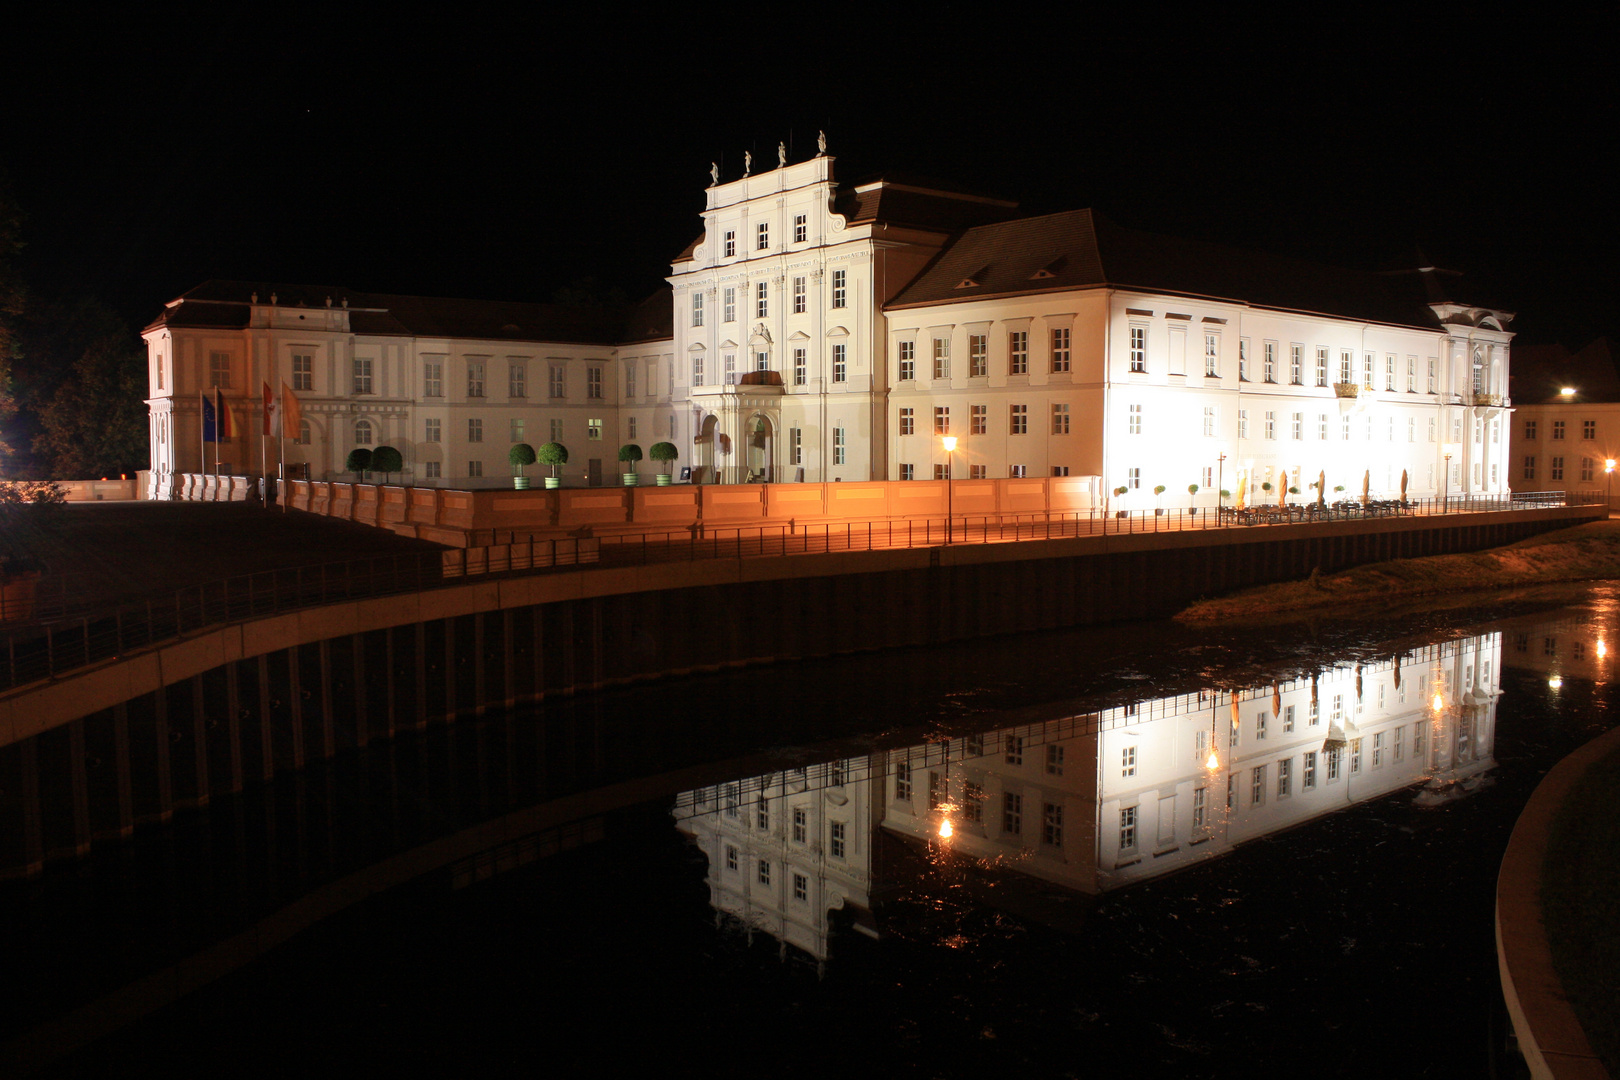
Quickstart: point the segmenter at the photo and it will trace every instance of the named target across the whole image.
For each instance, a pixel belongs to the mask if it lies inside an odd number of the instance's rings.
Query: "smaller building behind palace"
[[[677,473],[701,484],[1071,476],[1097,501],[1124,487],[1123,508],[1212,503],[1221,488],[1297,487],[1303,496],[1322,473],[1331,499],[1362,493],[1427,495],[1506,492],[1511,314],[1453,297],[1458,277],[1426,266],[1385,274],[1348,271],[1122,228],[1092,209],[1022,217],[1014,201],[932,180],[888,173],[845,185],[827,154],[710,185],[692,244],[674,257],[666,288],[627,310],[400,296],[288,283],[209,281],[174,299],[147,328],[153,497],[167,497],[185,472],[274,473],[285,463],[318,479],[342,478],[350,450],[390,444],[404,455],[404,483],[472,488],[510,483],[509,446],[560,441],[570,452],[565,485],[612,483],[622,444],[674,443]],[[303,422],[287,440],[263,436],[262,387],[297,397]],[[199,397],[219,389],[238,420],[234,439],[203,448]]]

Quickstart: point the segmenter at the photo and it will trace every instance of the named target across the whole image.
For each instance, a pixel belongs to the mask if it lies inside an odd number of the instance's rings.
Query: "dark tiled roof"
[[[1607,338],[1598,338],[1573,355],[1562,345],[1525,346],[1513,348],[1510,372],[1510,394],[1516,406],[1569,401],[1559,393],[1562,387],[1573,387],[1578,391],[1573,402],[1620,402],[1620,376]]]
[[[933,180],[901,174],[885,174],[843,187],[836,197],[834,209],[852,224],[882,222],[946,232],[954,232],[991,222],[1002,221],[1016,214],[1016,203],[996,196],[985,195]]]
[[[672,334],[672,311],[658,316],[658,308],[670,308],[669,290],[661,290],[641,304],[630,307],[593,307],[362,293],[342,288],[213,280],[183,294],[178,305],[169,307],[149,326],[241,328],[247,325],[250,303],[255,293],[260,303],[268,303],[273,294],[281,308],[325,308],[329,299],[335,308],[347,301],[352,332],[360,334],[615,345],[624,340],[647,340]]]
[[[1437,328],[1437,318],[1414,292],[1396,278],[1125,229],[1089,209],[979,226],[964,233],[890,303],[891,308],[1031,292],[1107,286],[1222,298],[1289,310],[1307,311],[1399,325]]]
[[[671,339],[673,335],[673,290],[667,286],[656,291],[631,309],[621,340],[625,343],[634,343]]]
[[[706,232],[700,232],[671,262],[678,263],[686,261],[691,259],[697,247],[702,243],[706,236]]]

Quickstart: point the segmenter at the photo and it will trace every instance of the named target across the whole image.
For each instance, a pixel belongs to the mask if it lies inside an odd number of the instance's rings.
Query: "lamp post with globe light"
[[[1613,476],[1617,463],[1616,459],[1612,458],[1606,458],[1604,464],[1607,483],[1607,493],[1606,495],[1607,507],[1612,513],[1613,504],[1612,499],[1612,492]]]

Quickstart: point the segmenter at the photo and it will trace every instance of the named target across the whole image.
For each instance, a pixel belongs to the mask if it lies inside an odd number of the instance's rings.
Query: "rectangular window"
[[[1136,775],[1137,759],[1137,748],[1133,746],[1123,747],[1121,753],[1121,777],[1129,777]]]
[[[210,388],[231,389],[231,359],[229,354],[224,352],[211,352],[210,357]]]
[[[424,441],[430,443],[437,443],[441,442],[442,433],[441,420],[436,418],[425,419]]]
[[[1581,461],[1580,480],[1587,482],[1593,481],[1594,476],[1594,464],[1593,459],[1583,457]]]
[[[1129,807],[1120,809],[1119,847],[1122,852],[1134,850],[1136,846],[1137,816],[1137,807]]]
[[[834,344],[833,349],[833,382],[842,383],[847,381],[847,346],[843,344]]]
[[[1142,431],[1142,406],[1138,404],[1130,404],[1128,408],[1128,433],[1132,435],[1140,435]]]
[[[846,465],[846,451],[845,428],[836,426],[833,430],[834,439],[833,444],[833,465]]]
[[[984,465],[975,464],[970,466],[970,478],[976,480],[988,479],[988,467]]]
[[[601,365],[588,365],[587,370],[587,400],[603,400],[603,371]]]
[[[1015,836],[1021,835],[1022,804],[1022,795],[1010,792],[1004,792],[1003,801],[1003,815],[1002,830],[1003,834]]]
[[[735,231],[726,231],[724,234],[724,257],[734,257],[736,253],[736,235]]]
[[[292,389],[296,391],[307,391],[312,390],[313,355],[294,353],[291,358],[292,364]]]
[[[771,865],[768,860],[758,860],[757,867],[758,884],[769,886],[771,882]]]
[[[847,307],[847,270],[839,269],[833,272],[833,284],[832,307],[836,309],[841,309]]]
[[[950,411],[948,406],[935,406],[933,410],[934,418],[934,434],[940,436],[950,434]]]
[[[1282,717],[1282,729],[1284,733],[1292,733],[1295,728],[1295,706],[1291,705],[1284,706]]]
[[[1302,790],[1314,789],[1316,783],[1317,751],[1308,751],[1304,753],[1302,776]]]
[[[1565,437],[1565,421],[1561,420],[1554,420],[1552,423],[1552,439],[1557,440],[1563,440]]]
[[[1341,350],[1338,378],[1338,382],[1344,384],[1351,384],[1353,375],[1353,353],[1348,350]]]
[[[1260,805],[1264,804],[1266,776],[1267,767],[1262,765],[1251,769],[1251,790],[1250,805]]]
[[[429,361],[424,363],[424,397],[443,397],[443,361]]]
[[[548,397],[555,400],[562,399],[566,396],[566,368],[564,364],[554,363],[548,366]],[[695,380],[694,385],[701,385],[701,380]],[[698,369],[700,371],[700,361]]]
[[[692,359],[692,375],[691,386],[698,387],[706,385],[705,366],[705,359],[702,353],[694,353]]]
[[[793,314],[804,314],[807,309],[807,279],[803,276],[796,276],[793,280]]]
[[[734,872],[738,870],[739,854],[738,849],[733,845],[728,844],[725,848],[726,870]]]
[[[1052,405],[1052,435],[1070,435],[1070,406],[1066,403],[1057,403]]]
[[[1430,394],[1437,394],[1437,358],[1432,357],[1427,359],[1427,392]]]
[[[794,364],[793,375],[794,385],[805,385],[807,381],[807,350],[803,348],[794,348]]]
[[[1195,829],[1204,827],[1206,823],[1207,807],[1207,787],[1198,787],[1193,790],[1192,807],[1192,825]]]
[[[1404,726],[1399,726],[1394,729],[1392,747],[1394,760],[1398,762],[1403,760],[1405,755],[1405,745]],[[1401,698],[1404,700],[1404,691]]]
[[[734,322],[736,317],[736,287],[726,287],[723,291],[723,321],[727,323]]]
[[[485,378],[484,363],[469,361],[467,368],[467,398],[480,398],[484,397]]]
[[[1268,719],[1268,713],[1262,711],[1257,716],[1255,732],[1257,740],[1263,740],[1267,737]]]
[[[1523,460],[1523,479],[1528,480],[1534,480],[1536,477],[1536,459],[1534,455],[1526,455]]]
[[[1010,736],[1006,737],[1004,748],[1006,763],[1010,765],[1022,765],[1023,761],[1024,740],[1022,736]]]
[[[761,281],[756,284],[756,318],[768,318],[768,282]]]
[[[470,418],[468,421],[468,441],[472,443],[478,443],[483,441],[483,426],[482,419],[478,418]]]
[[[589,418],[587,421],[587,439],[593,441],[601,441],[603,434],[603,420],[599,418]]]
[[[902,407],[899,411],[899,436],[909,436],[915,434],[915,409],[910,407]]]
[[[1328,383],[1328,348],[1318,346],[1315,351],[1315,369],[1316,387],[1326,387]]]
[[[1010,408],[1009,434],[1016,435],[1027,434],[1027,405],[1021,404],[1012,404]]]
[[[470,477],[481,477],[483,474],[483,465],[482,461],[468,461],[467,474]]]
[[[1205,377],[1218,377],[1218,361],[1219,339],[1217,335],[1211,334],[1205,334]]]
[[[424,476],[427,478],[441,478],[441,463],[436,461],[423,462],[424,470]]]
[[[911,481],[915,480],[915,465],[911,463],[901,463],[899,467],[899,479],[902,481]]]
[[[770,828],[769,804],[764,793],[760,792],[756,799],[756,820],[755,824],[757,831],[768,832]]]
[[[1063,809],[1061,804],[1045,803],[1043,807],[1043,825],[1042,840],[1045,845],[1055,847],[1061,847],[1063,842]]]
[[[1009,466],[1009,478],[1025,478],[1027,474],[1027,466],[1015,464]]]
[[[1131,467],[1127,469],[1127,481],[1128,487],[1132,490],[1140,490],[1141,486],[1141,472],[1140,467]]]
[[[1551,480],[1562,481],[1564,477],[1564,458],[1561,456],[1555,456],[1550,459],[1550,464],[1549,475]],[[1453,465],[1453,472],[1455,473],[1457,467]]]
[[[1266,411],[1264,417],[1265,439],[1276,439],[1275,420],[1275,411]]]
[[[1338,780],[1340,775],[1341,755],[1339,747],[1335,747],[1324,751],[1326,758],[1326,779],[1330,782]]]
[[[1375,357],[1371,352],[1364,355],[1364,368],[1363,379],[1364,389],[1370,391],[1374,390],[1374,379]]]
[[[526,365],[520,361],[512,361],[509,365],[509,397],[516,399],[526,398]],[[626,391],[633,396],[633,389]]]
[[[1384,733],[1380,732],[1374,734],[1373,739],[1371,762],[1372,768],[1377,768],[1381,766],[1383,762],[1384,746],[1385,737]]]
[[[794,427],[789,429],[790,457],[790,463],[797,466],[803,464],[802,443],[802,429]]]
[[[1130,330],[1130,344],[1129,357],[1130,371],[1136,373],[1146,373],[1146,327],[1132,326]]]
[[[1328,439],[1328,414],[1318,414],[1317,437],[1320,441]]]
[[[908,803],[911,799],[912,788],[910,764],[907,760],[896,761],[895,772],[895,800]],[[803,812],[796,810],[796,815]]]
[[[1203,436],[1212,438],[1215,434],[1216,423],[1215,418],[1215,408],[1212,406],[1203,406]]]
[[[692,295],[692,308],[691,325],[695,328],[704,326],[704,293],[695,291]]]
[[[1303,423],[1303,413],[1296,412],[1291,415],[1291,432],[1293,440],[1298,440],[1302,439]]]
[[[1009,361],[1009,374],[1021,375],[1027,374],[1028,360],[1028,331],[1015,331],[1008,334]]]
[[[807,239],[807,215],[796,215],[794,219],[794,243],[804,243]]]
[[[1350,757],[1350,773],[1354,775],[1360,772],[1361,758],[1362,739],[1356,738],[1349,741]]]
[[[524,441],[525,427],[525,423],[524,419],[518,418],[512,418],[509,422],[509,443],[516,444]]]
[[[1051,332],[1051,371],[1055,373],[1065,373],[1071,371],[1071,328],[1054,328]]]
[[[1276,383],[1276,342],[1266,341],[1263,346],[1263,381],[1267,383]]]
[[[627,436],[631,441],[635,441],[638,437],[639,418],[635,416],[631,416],[626,419],[627,427]]]
[[[832,822],[830,826],[830,837],[829,852],[832,857],[839,859],[845,858],[846,848],[846,825],[841,822]]]
[[[944,784],[940,772],[930,771],[928,775],[928,810],[937,810],[945,800]]]
[[[1064,765],[1065,753],[1063,745],[1056,743],[1047,745],[1046,764],[1046,774],[1056,776],[1062,776],[1064,772]]]
[[[950,375],[950,340],[946,338],[933,338],[933,379],[948,379]]]
[[[970,410],[970,434],[977,435],[983,435],[987,433],[987,421],[988,407],[984,405],[971,405]]]
[[[988,335],[969,335],[970,377],[982,377],[988,375]]]
[[[1395,382],[1395,372],[1396,358],[1394,354],[1386,354],[1385,369],[1385,391],[1393,391],[1396,389]]]
[[[1249,364],[1249,339],[1243,337],[1239,342],[1239,381],[1250,381]]]
[[[756,224],[756,250],[769,250],[769,228],[768,223],[761,222]]]
[[[373,359],[364,357],[354,357],[353,362],[354,394],[373,394]]]
[[[1290,351],[1290,382],[1294,385],[1302,385],[1303,346],[1299,344],[1291,344]]]
[[[564,425],[563,420],[553,418],[550,422],[550,441],[555,442],[562,442]]]
[[[910,341],[903,341],[898,344],[898,352],[899,360],[898,381],[911,381],[915,379],[915,343]]]
[[[808,880],[806,876],[795,872],[792,876],[793,886],[793,895],[795,901],[806,901],[808,896]]]
[[[978,783],[964,782],[963,789],[963,815],[967,821],[976,824],[983,824],[983,805],[984,795],[982,787]]]
[[[1240,440],[1248,438],[1248,414],[1247,410],[1240,409],[1238,412],[1238,429],[1237,436]]]
[[[624,394],[627,399],[633,399],[636,395],[636,368],[633,362],[623,365]],[[651,380],[651,369],[649,364],[649,384]],[[524,396],[518,393],[519,397]],[[763,360],[764,354],[761,354]]]
[[[1416,372],[1417,358],[1414,356],[1407,356],[1406,384],[1406,392],[1411,393],[1416,393]]]
[[[1582,420],[1582,439],[1590,441],[1596,439],[1596,420]]]
[[[1277,795],[1282,798],[1291,795],[1291,759],[1282,759],[1277,762]]]

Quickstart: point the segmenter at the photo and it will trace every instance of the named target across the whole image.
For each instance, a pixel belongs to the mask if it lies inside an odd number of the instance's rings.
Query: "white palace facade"
[[[1346,271],[1127,230],[1088,210],[1021,218],[1012,201],[894,174],[840,186],[827,154],[708,187],[700,235],[673,261],[669,287],[627,311],[385,295],[289,284],[211,281],[173,300],[147,329],[153,496],[167,497],[178,473],[214,470],[215,447],[201,448],[198,395],[219,387],[231,401],[240,435],[218,448],[221,472],[276,473],[280,454],[316,479],[342,478],[350,449],[389,444],[404,455],[403,482],[466,488],[509,483],[508,446],[559,441],[570,449],[567,485],[616,483],[620,445],[671,441],[695,483],[798,482],[1066,475],[1086,478],[1094,497],[1127,487],[1127,507],[1149,507],[1160,484],[1171,507],[1196,483],[1202,505],[1222,487],[1307,486],[1325,472],[1329,489],[1395,495],[1405,472],[1410,495],[1506,492],[1510,314],[1447,300],[1431,267],[1388,276]],[[301,404],[305,426],[285,443],[262,437],[262,385],[291,387]],[[945,434],[959,438],[954,457],[942,448]]]

